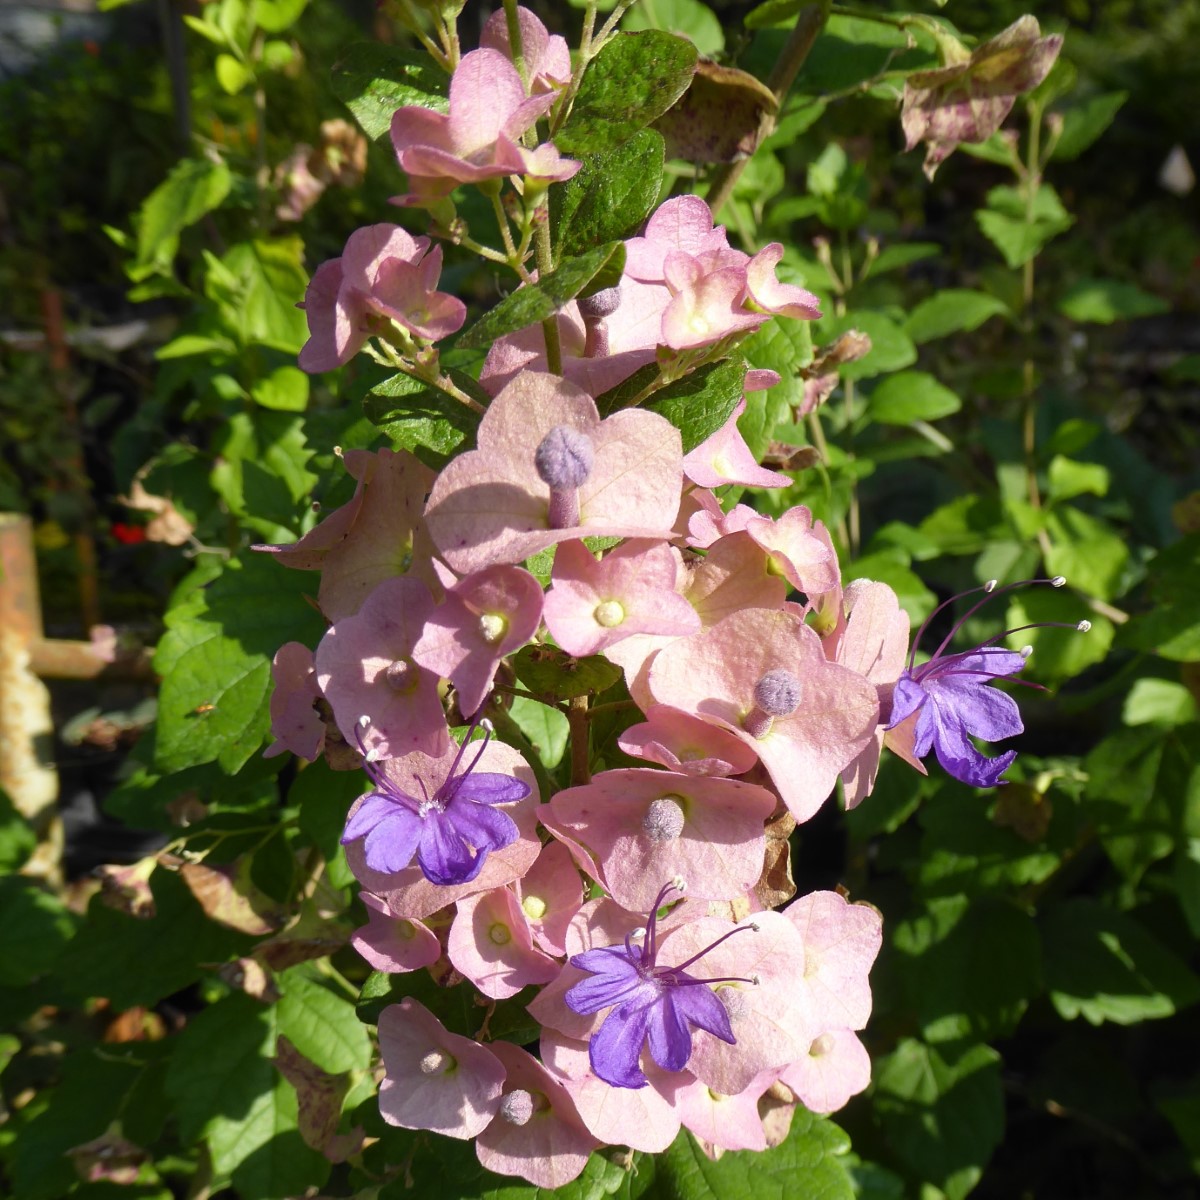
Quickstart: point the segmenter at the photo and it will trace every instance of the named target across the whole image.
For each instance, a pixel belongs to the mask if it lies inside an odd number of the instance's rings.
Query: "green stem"
[[[569,726],[571,761],[571,786],[582,786],[590,783],[590,757],[588,707],[588,697],[584,695],[570,699],[567,715]]]
[[[504,9],[511,56],[520,76],[526,95],[530,94],[531,82],[527,64],[523,52],[523,40],[521,34],[517,0],[502,0]]]
[[[542,322],[548,371],[553,374],[562,376],[562,359],[557,316],[551,316]],[[554,270],[549,226],[546,220],[537,226],[535,237],[535,244],[539,278],[543,278]]]

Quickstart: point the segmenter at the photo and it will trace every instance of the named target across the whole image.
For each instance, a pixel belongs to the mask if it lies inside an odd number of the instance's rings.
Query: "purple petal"
[[[403,806],[393,805],[391,813],[377,823],[364,840],[364,854],[368,866],[373,870],[388,874],[402,870],[410,864],[421,839],[424,823],[420,817]]]
[[[1023,724],[1018,705],[1012,696],[993,687],[983,685],[974,677],[965,680],[959,676],[946,679],[940,679],[930,687],[936,703],[944,715],[943,720],[963,727],[965,731],[986,741],[996,741],[1023,733]]]
[[[1011,676],[1020,673],[1027,664],[1026,658],[1020,653],[993,646],[936,659],[917,669],[920,676],[975,676],[988,679]]]
[[[1016,757],[1016,751],[1009,751],[993,759],[988,758],[975,748],[953,709],[944,709],[936,705],[930,705],[937,717],[937,728],[934,738],[934,746],[939,762],[949,775],[974,787],[995,787],[1001,782],[1000,777]]]
[[[482,805],[495,805],[512,803],[523,799],[531,793],[529,785],[513,777],[497,773],[473,772],[471,774],[460,778],[451,800],[463,800]]]
[[[901,675],[896,684],[893,694],[893,704],[888,729],[894,728],[922,706],[928,698],[926,690],[905,671]]]
[[[658,1065],[667,1071],[681,1071],[685,1066],[692,1052],[692,1037],[684,1015],[675,1004],[679,993],[693,989],[686,986],[678,989],[670,987],[649,1010],[648,1030],[650,1055]]]
[[[470,882],[478,875],[486,858],[486,853],[475,854],[456,830],[453,824],[444,813],[430,813],[425,817],[417,854],[417,860],[422,872],[429,881],[440,886],[450,886]]]
[[[367,796],[348,821],[341,839],[342,844],[347,844],[364,835],[399,808],[404,807],[386,793],[374,793]]]
[[[453,802],[441,818],[450,822],[458,836],[467,842],[483,855],[511,844],[517,840],[520,832],[514,821],[506,813],[468,802]]]
[[[647,1086],[648,1082],[638,1063],[649,1019],[649,1005],[635,1004],[616,1007],[607,1017],[596,1034],[591,1037],[589,1045],[589,1057],[593,1073],[612,1086],[635,1089]]]
[[[572,1011],[582,1014],[595,1013],[606,1007],[632,1002],[639,996],[644,1000],[651,1000],[655,994],[655,986],[642,977],[634,964],[614,948],[602,948],[573,956],[570,961],[572,965],[595,973],[570,987],[563,998]]]
[[[718,994],[706,986],[697,984],[679,987],[674,990],[672,997],[677,1013],[691,1025],[697,1027],[730,1044],[736,1044],[728,1013]]]

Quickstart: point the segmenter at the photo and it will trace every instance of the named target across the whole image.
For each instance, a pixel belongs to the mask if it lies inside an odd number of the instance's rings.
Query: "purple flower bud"
[[[533,1116],[535,1106],[531,1093],[523,1089],[514,1089],[503,1096],[499,1108],[499,1116],[508,1123],[517,1126],[524,1126]]]
[[[753,694],[756,705],[771,716],[788,716],[798,707],[801,696],[801,684],[795,675],[785,669],[774,669],[764,674],[755,685]]]
[[[621,300],[620,289],[616,286],[600,290],[588,296],[578,298],[577,303],[581,316],[586,320],[605,317],[612,314],[619,306]]]
[[[567,425],[559,425],[552,428],[537,446],[534,456],[536,469],[540,478],[553,490],[577,489],[588,479],[594,464],[594,446],[588,435]]]

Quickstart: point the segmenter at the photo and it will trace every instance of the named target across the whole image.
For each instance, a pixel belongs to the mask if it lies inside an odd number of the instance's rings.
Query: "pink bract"
[[[618,739],[619,746],[626,754],[655,762],[673,771],[691,775],[723,777],[742,774],[751,769],[757,760],[757,754],[734,735],[688,713],[663,705],[654,705],[647,710],[645,722],[630,726]]]
[[[733,483],[744,486],[773,488],[791,486],[791,478],[778,472],[768,470],[760,466],[738,429],[737,421],[747,407],[745,397],[737,405],[726,423],[685,456],[683,463],[685,475],[695,483],[707,489]]]
[[[288,751],[310,761],[316,760],[323,749],[326,731],[324,723],[314,709],[314,702],[322,696],[317,681],[313,652],[301,643],[288,641],[276,652],[272,665],[273,690],[270,701],[271,731],[276,740],[264,752],[264,757],[273,757]]]
[[[359,893],[368,913],[368,924],[355,930],[350,943],[374,969],[390,973],[407,973],[436,963],[441,955],[441,947],[436,935],[420,922],[394,918],[382,900],[366,891]]]
[[[745,1090],[735,1095],[727,1095],[714,1091],[701,1081],[694,1079],[678,1091],[676,1103],[682,1123],[701,1142],[726,1150],[766,1150],[767,1143],[757,1105],[759,1099],[773,1083],[777,1072],[773,1070],[759,1074]]]
[[[476,713],[485,699],[500,661],[530,640],[538,628],[543,608],[543,591],[535,576],[515,566],[493,566],[468,576],[448,590],[446,597],[427,620],[412,653],[414,660],[452,682],[458,693],[459,709],[466,717]]]
[[[529,924],[535,943],[548,953],[561,958],[565,953],[567,929],[583,904],[582,883],[569,850],[562,843],[552,840],[544,846],[537,860],[525,875],[514,882],[513,887]]]
[[[377,758],[396,757],[415,750],[435,756],[448,746],[448,730],[438,694],[438,675],[412,661],[412,651],[434,606],[426,585],[406,576],[379,583],[357,614],[342,618],[328,630],[318,647],[315,658],[318,682],[331,706],[340,731],[350,746],[360,743]]]
[[[534,94],[547,91],[556,92],[569,82],[572,72],[569,48],[563,36],[549,34],[546,28],[534,13],[523,7],[518,7],[517,13],[521,39],[522,54]],[[485,24],[480,39],[481,47],[497,50],[511,61],[512,55],[505,12],[498,8]]]
[[[462,57],[450,81],[448,115],[412,105],[400,108],[391,119],[391,139],[401,167],[408,175],[412,192],[397,201],[409,205],[423,205],[449,195],[459,184],[528,173],[562,181],[573,176],[582,164],[561,158],[547,175],[548,162],[520,144],[520,138],[554,102],[553,92],[527,98],[517,70],[500,51],[484,47]]]
[[[499,1110],[506,1071],[497,1054],[468,1038],[448,1032],[431,1012],[415,1000],[408,998],[383,1010],[378,1021],[380,1048],[386,1073],[379,1092],[380,1113],[388,1123],[410,1129],[427,1129],[464,1140],[480,1134]]]
[[[505,887],[459,899],[447,945],[448,955],[455,968],[474,983],[485,996],[503,1000],[529,985],[547,983],[558,974],[559,963],[534,948],[527,920],[513,892]]]
[[[525,1050],[506,1042],[494,1042],[491,1049],[507,1071],[499,1113],[476,1138],[476,1154],[483,1167],[501,1174],[517,1175],[542,1188],[557,1188],[580,1176],[592,1151],[600,1145],[584,1126],[568,1090]],[[525,1092],[532,1102],[532,1113],[519,1125],[505,1116],[507,1110],[519,1119],[523,1105],[512,1104],[506,1109],[505,1100],[516,1091]]]
[[[424,516],[436,548],[454,571],[465,574],[495,563],[517,562],[548,546],[587,534],[668,539],[679,502],[682,458],[680,432],[661,416],[640,410],[621,411],[601,422],[593,400],[577,387],[555,376],[526,371],[497,394],[482,419],[477,436],[478,448],[451,461],[436,480]],[[577,431],[592,442],[595,465],[578,491],[579,524],[568,528],[550,527],[550,489],[537,472],[534,452],[549,432],[560,425]]]
[[[871,1064],[869,1054],[856,1035],[849,1029],[827,1030],[815,1038],[807,1054],[785,1068],[779,1078],[811,1112],[822,1115],[834,1112],[844,1106],[851,1097],[865,1090],[871,1080]]]
[[[733,780],[682,775],[645,767],[600,772],[589,784],[559,791],[552,799],[542,822],[554,833],[562,832],[589,851],[599,869],[599,879],[619,905],[633,912],[648,912],[664,882],[681,875],[687,882],[689,898],[727,900],[741,897],[753,887],[761,874],[765,850],[763,824],[777,805],[776,796],[761,787]]]
[[[701,623],[693,607],[674,589],[680,568],[679,552],[664,543],[630,540],[610,551],[599,561],[580,540],[562,543],[556,553],[550,590],[545,599],[545,623],[561,648],[578,657],[598,653],[632,634],[666,634],[680,637],[698,631]]]
[[[704,632],[673,643],[659,652],[650,671],[649,684],[655,700],[695,714],[734,733],[756,750],[785,803],[799,822],[809,819],[829,795],[841,770],[865,747],[879,721],[877,689],[859,674],[826,661],[818,635],[808,628],[795,605],[778,610],[750,609],[732,614]],[[759,737],[751,734],[743,724],[755,708],[755,687],[771,672],[785,670],[799,685],[799,703],[793,712],[774,717]]]

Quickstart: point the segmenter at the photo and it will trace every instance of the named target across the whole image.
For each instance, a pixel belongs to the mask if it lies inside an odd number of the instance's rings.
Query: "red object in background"
[[[146,541],[146,532],[143,526],[114,522],[111,526],[111,531],[116,540],[126,545],[135,545]]]

